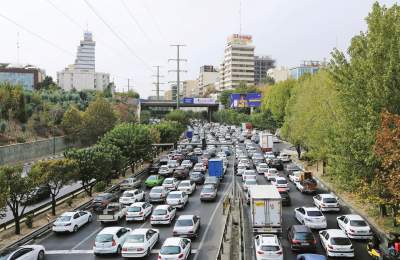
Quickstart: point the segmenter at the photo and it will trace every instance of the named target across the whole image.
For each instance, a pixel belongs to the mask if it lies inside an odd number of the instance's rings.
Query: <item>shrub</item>
[[[0,133],[4,134],[6,130],[7,124],[5,121],[1,121],[0,124]]]
[[[26,217],[25,224],[26,224],[28,228],[32,228],[33,226],[33,214],[28,214]]]
[[[102,192],[106,189],[107,185],[106,182],[102,181],[97,182],[94,186],[94,191],[97,192]]]

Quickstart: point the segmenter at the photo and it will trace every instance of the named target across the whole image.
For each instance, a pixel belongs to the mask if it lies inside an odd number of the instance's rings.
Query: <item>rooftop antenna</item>
[[[21,63],[20,62],[20,47],[19,36],[19,32],[17,32],[17,40],[16,44],[17,50],[17,64]]]

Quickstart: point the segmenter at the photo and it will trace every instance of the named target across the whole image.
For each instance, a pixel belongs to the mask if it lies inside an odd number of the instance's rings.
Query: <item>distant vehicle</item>
[[[315,207],[301,207],[299,208],[295,208],[294,210],[295,214],[295,218],[302,224],[314,229],[325,229],[327,226],[327,222],[325,217],[319,209]]]
[[[180,182],[176,190],[183,191],[187,194],[190,195],[196,190],[196,186],[195,182],[194,182],[190,180],[184,180]]]
[[[150,219],[150,223],[151,225],[164,224],[171,224],[174,219],[176,216],[176,208],[172,206],[168,205],[158,205],[153,211]]]
[[[236,175],[241,176],[242,176],[243,172],[248,168],[246,164],[238,164],[237,169]]]
[[[212,201],[216,199],[217,195],[217,189],[215,185],[209,184],[208,185],[204,185],[200,193],[200,200],[203,201]]]
[[[275,168],[279,171],[280,171],[284,170],[284,166],[282,160],[281,160],[277,158],[270,160],[270,162],[268,164],[270,168]]]
[[[167,165],[164,165],[160,167],[158,173],[161,176],[166,177],[171,176],[174,170],[174,168],[172,168]]]
[[[274,146],[273,139],[273,135],[271,133],[263,132],[261,133],[260,134],[260,139],[259,143],[262,151],[265,152],[269,152],[273,150],[273,144]]]
[[[354,249],[352,244],[350,240],[344,231],[340,229],[328,229],[319,232],[320,240],[322,245],[325,250],[328,257],[345,257],[354,258]]]
[[[201,148],[195,148],[194,150],[194,154],[197,155],[202,155],[203,153]]]
[[[169,157],[166,155],[162,156],[161,156],[159,160],[161,166],[162,165],[167,165],[169,160]]]
[[[202,164],[204,163],[196,163],[193,169],[193,171],[196,171],[204,173],[206,172],[206,167]]]
[[[212,176],[211,177],[209,176],[207,177],[206,177],[204,182],[203,185],[206,185],[211,184],[215,186],[217,188],[219,187],[220,183],[220,182],[219,178]]]
[[[126,216],[126,221],[144,221],[152,212],[153,207],[150,203],[146,202],[136,202],[127,207]]]
[[[190,237],[188,238],[196,237],[198,236],[200,228],[200,218],[199,216],[191,215],[182,215],[178,217],[178,218],[173,229],[173,235],[175,236]]]
[[[215,158],[217,159],[212,159],[208,161],[209,166],[208,173],[209,171],[209,176],[213,176],[218,178],[221,179],[224,177],[224,171],[223,164],[223,160],[219,158]]]
[[[188,196],[185,192],[181,191],[171,191],[168,195],[166,199],[166,202],[167,204],[177,208],[184,208],[188,202],[189,197]]]
[[[124,191],[119,200],[120,203],[124,205],[129,205],[136,202],[142,201],[145,199],[145,195],[144,191],[137,189],[133,190],[128,190]]]
[[[289,173],[288,177],[289,175],[289,180],[295,183],[300,181],[300,176],[301,176],[303,172],[301,171],[293,171],[295,172]]]
[[[340,211],[340,206],[337,200],[336,196],[335,196],[332,194],[319,194],[313,197],[313,199],[314,205],[324,212],[325,211],[333,211],[337,212]]]
[[[181,164],[181,166],[191,169],[193,167],[193,163],[189,160],[184,160]]]
[[[316,192],[317,188],[317,183],[315,179],[313,177],[311,172],[302,172],[300,176],[300,178],[298,182],[295,182],[296,188],[302,193],[307,193],[311,194]]]
[[[243,184],[243,190],[245,191],[247,190],[249,186],[256,185],[257,185],[257,179],[248,178],[246,179],[245,180]]]
[[[294,225],[288,228],[287,238],[293,251],[308,252],[315,252],[316,248],[316,242],[317,242],[312,232],[309,227],[302,225]]]
[[[176,190],[179,183],[179,181],[175,178],[166,178],[163,183],[162,186],[163,187],[167,190],[170,191]]]
[[[52,230],[55,232],[77,232],[79,228],[86,224],[91,222],[92,220],[92,215],[90,212],[86,211],[74,211],[70,212],[66,212],[59,216],[53,224]]]
[[[275,168],[270,168],[267,170],[268,171],[264,173],[264,177],[267,178],[268,181],[271,181],[271,178],[275,178],[275,180],[278,176],[278,170]]]
[[[155,162],[157,163],[153,163],[148,169],[148,173],[149,175],[158,174],[159,169],[161,165],[160,162]]]
[[[122,204],[118,203],[111,203],[103,210],[102,214],[97,215],[97,220],[101,222],[101,224],[110,223],[114,223],[118,222],[125,217],[127,210]]]
[[[267,163],[259,163],[256,168],[258,174],[263,174],[268,171],[268,167],[269,168]]]
[[[243,183],[246,179],[255,179],[257,178],[257,174],[255,170],[245,170],[242,175],[242,179]]]
[[[189,257],[191,253],[191,240],[186,238],[167,238],[164,242],[162,246],[158,255],[158,260],[187,260]]]
[[[271,184],[279,189],[291,190],[290,189],[288,185],[288,183],[286,179],[286,178],[278,176],[279,177],[276,177],[274,181],[271,181]]]
[[[37,187],[23,200],[20,202],[24,205],[30,205],[49,198],[50,196],[50,188],[46,185],[41,185]]]
[[[277,236],[273,234],[260,234],[262,235],[257,235],[254,240],[255,249],[256,253],[256,259],[258,260],[262,260],[266,259],[270,260],[283,260],[283,249],[279,240]],[[268,258],[265,257],[268,256]]]
[[[278,158],[282,160],[283,163],[287,163],[291,162],[291,156],[289,154],[285,153],[281,153]]]
[[[37,260],[44,260],[45,258],[45,248],[41,245],[25,245],[23,246],[19,246],[21,247],[7,249],[0,254],[0,259],[3,260],[20,260],[18,259],[25,260]]]
[[[352,239],[372,239],[373,235],[371,228],[369,225],[361,216],[353,214],[348,214],[350,215],[344,215],[337,217],[337,221],[339,228],[346,232],[347,236]]]
[[[162,185],[163,180],[164,182],[164,177],[159,175],[151,175],[146,179],[145,184],[148,188],[151,188],[157,186]]]
[[[182,166],[178,166],[180,167],[177,167],[173,173],[173,177],[179,179],[185,179],[189,176],[189,172],[190,172],[189,168]]]
[[[288,175],[296,171],[301,171],[302,169],[297,165],[293,163],[292,164],[288,164],[285,166],[285,170],[284,170],[286,175]]]
[[[141,258],[149,255],[157,242],[158,242],[159,238],[159,230],[157,229],[139,228],[135,229],[128,234],[123,245],[122,250],[122,257],[127,258],[135,258],[139,257]]]
[[[327,260],[327,258],[323,255],[316,254],[312,254],[306,253],[308,254],[303,254],[297,255],[297,256],[296,260]]]
[[[131,230],[130,228],[121,227],[115,226],[117,227],[107,227],[102,230],[96,235],[95,242],[93,247],[93,251],[95,255],[108,254],[114,254],[121,255],[123,245],[128,235]]]
[[[156,186],[151,189],[149,193],[149,202],[164,202],[169,192],[168,190],[161,186]]]
[[[193,172],[191,173],[190,174],[190,180],[194,182],[198,185],[200,185],[204,183],[205,179],[205,175],[203,173],[199,172]]]
[[[106,208],[108,204],[116,200],[116,196],[114,194],[110,193],[103,193],[98,195],[93,199],[92,208],[95,211],[100,211]]]
[[[130,190],[138,188],[141,186],[141,180],[138,179],[134,177],[129,177],[121,182],[119,186],[122,191],[126,190]]]
[[[282,205],[285,206],[290,206],[291,204],[291,200],[289,194],[289,193],[286,189],[282,189],[278,188],[278,192],[280,193],[282,200]]]
[[[251,216],[250,215],[252,229],[254,233],[262,233],[266,232],[271,233],[282,233],[282,199],[276,187],[269,185],[254,185],[249,187],[248,191],[250,204],[250,208]]]

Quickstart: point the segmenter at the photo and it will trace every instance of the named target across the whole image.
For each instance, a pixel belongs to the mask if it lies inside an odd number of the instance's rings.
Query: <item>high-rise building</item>
[[[254,85],[254,50],[255,48],[252,44],[252,36],[246,35],[234,34],[228,38],[226,47],[225,48],[224,59],[221,67],[220,74],[219,91],[236,88],[242,83],[248,85]]]
[[[211,65],[205,65],[200,68],[200,71],[199,76],[197,81],[198,83],[198,95],[203,97],[207,90],[207,88],[211,87],[217,84],[219,78],[219,74],[215,67]]]
[[[101,91],[109,85],[110,81],[110,75],[107,73],[95,72],[95,41],[93,41],[92,33],[88,31],[84,32],[84,37],[77,49],[77,55],[74,64],[70,65],[63,70],[57,73],[57,81],[59,86],[65,90],[70,90],[74,89],[79,90],[83,90],[87,89],[92,90],[97,90]]]
[[[290,70],[286,67],[282,67],[278,68],[273,68],[268,70],[267,75],[272,78],[273,78],[276,83],[279,82],[284,81],[290,78]]]
[[[11,64],[7,63],[0,63],[0,83],[8,83],[12,85],[19,85],[28,90],[33,90],[37,87],[38,83],[42,82],[45,77],[45,71],[32,65]]]
[[[255,56],[254,78],[255,84],[255,85],[259,85],[263,84],[267,76],[267,71],[270,69],[275,67],[275,60],[268,56]]]
[[[315,61],[309,60],[311,61],[303,61],[303,62],[300,66],[296,67],[290,69],[290,74],[291,78],[296,79],[296,80],[306,74],[314,74],[319,71],[319,69],[325,66],[326,66],[326,62]]]
[[[197,80],[186,80],[182,82],[182,91],[181,91],[183,96],[186,97],[196,97],[199,95],[198,92],[198,84]]]
[[[168,101],[172,100],[172,89],[168,89],[170,90],[166,90],[164,93],[164,100],[170,100]]]

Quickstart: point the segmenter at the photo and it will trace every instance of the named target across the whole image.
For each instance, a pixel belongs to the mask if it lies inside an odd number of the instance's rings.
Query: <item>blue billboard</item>
[[[230,95],[230,107],[233,108],[239,108],[256,107],[260,107],[261,105],[261,101],[262,97],[261,93],[235,93]]]

